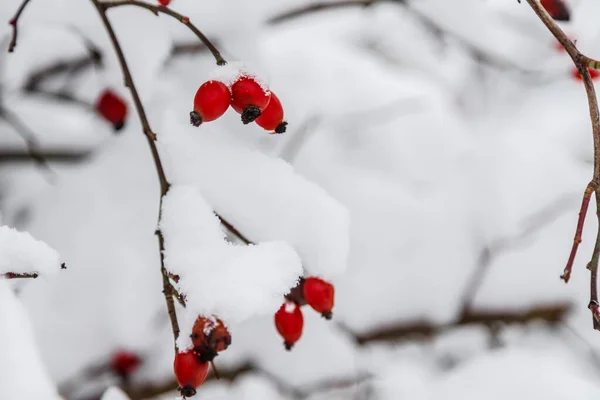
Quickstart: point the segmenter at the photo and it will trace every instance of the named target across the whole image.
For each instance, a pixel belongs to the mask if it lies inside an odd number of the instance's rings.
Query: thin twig
[[[9,272],[5,273],[0,273],[0,278],[11,279],[35,279],[39,277],[39,275],[37,272],[29,273],[18,273]]]
[[[572,247],[567,264],[561,277],[565,282],[565,284],[569,282],[572,270],[579,245],[582,241],[582,235],[586,216],[591,196],[595,192],[596,188],[595,186],[591,181],[586,188],[580,209],[578,221],[573,243]]]
[[[251,241],[245,236],[236,228],[226,220],[222,217],[220,215],[216,214],[219,219],[220,219],[221,223],[225,228],[246,245],[252,245],[255,244]]]
[[[598,264],[600,257],[600,141],[600,114],[594,86],[588,68],[600,69],[600,62],[586,56],[579,52],[574,43],[562,30],[545,9],[538,0],[525,0],[544,24],[554,36],[563,46],[571,58],[582,77],[587,96],[592,129],[594,148],[594,166],[592,178],[586,190],[580,211],[574,243],[563,279],[568,280],[572,267],[569,263],[572,263],[575,257],[589,201],[587,198],[590,188],[595,192],[597,213],[599,221],[596,242],[591,260],[588,265],[590,272],[590,299],[589,308],[592,312],[594,329],[600,330],[600,314],[598,310],[598,301],[597,278]]]
[[[38,154],[47,161],[67,163],[79,163],[89,158],[93,153],[93,151],[89,150],[57,149],[40,150]],[[28,163],[32,161],[31,155],[28,150],[8,149],[0,149],[0,164],[11,163]]]
[[[106,14],[106,6],[97,0],[90,0],[95,6],[99,14],[112,43],[120,63],[125,83],[130,91],[146,138],[151,151],[160,185],[160,202],[158,219],[160,220],[163,199],[168,190],[169,186],[155,141],[156,141],[156,135],[151,128],[146,114],[121,47],[110,22]],[[169,276],[164,263],[164,238],[160,229],[156,229],[156,234],[158,238],[163,286],[163,292],[172,328],[174,339],[174,347],[176,352],[178,351],[177,344],[177,340],[180,331],[173,298],[173,294],[176,292],[169,280]]]
[[[13,32],[11,41],[9,42],[8,52],[13,52],[17,44],[18,28],[18,23],[19,19],[25,8],[30,1],[31,0],[24,0],[21,4],[13,18],[9,20],[9,23],[12,27]]]
[[[110,8],[129,5],[144,8],[157,15],[161,13],[168,15],[176,19],[190,29],[210,51],[215,59],[218,65],[226,65],[226,60],[221,55],[218,49],[213,44],[195,25],[191,23],[189,18],[172,10],[167,7],[151,4],[135,0],[127,0],[107,2],[101,2],[96,0],[95,3],[104,11]]]
[[[43,154],[39,150],[39,145],[36,136],[18,116],[18,115],[3,107],[0,111],[0,119],[4,120],[7,124],[11,126],[23,140],[27,148],[27,151],[31,159],[37,163],[39,167],[46,171],[49,182],[53,182],[56,177],[56,173],[52,169]]]

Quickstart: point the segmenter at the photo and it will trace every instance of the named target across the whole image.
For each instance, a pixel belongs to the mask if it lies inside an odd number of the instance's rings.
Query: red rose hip
[[[541,0],[540,3],[546,10],[554,20],[559,21],[570,21],[570,11],[566,4],[563,0]]]
[[[335,291],[333,285],[326,281],[316,277],[309,277],[304,280],[303,287],[303,292],[305,300],[314,310],[322,314],[322,316],[328,320],[332,318],[332,310],[334,306],[334,299]]]
[[[300,339],[303,329],[303,315],[299,306],[293,302],[287,300],[276,313],[274,318],[276,327],[277,330],[284,340],[285,347],[288,351],[292,349],[293,345]]]
[[[237,112],[241,114],[241,118],[244,125],[254,121],[268,105],[271,97],[271,92],[265,89],[253,78],[246,76],[242,76],[231,86],[232,100],[232,108]]]
[[[211,80],[202,84],[197,91],[194,100],[194,109],[190,114],[190,121],[192,125],[198,127],[204,122],[214,121],[223,115],[231,104],[231,93],[228,87],[220,81]]]
[[[170,4],[171,0],[158,0],[159,4],[163,6],[168,6]]]
[[[129,352],[125,351],[122,351],[115,353],[111,360],[111,365],[112,369],[115,373],[123,378],[127,378],[136,370],[139,365],[141,361],[138,356],[134,353]]]
[[[196,389],[203,383],[207,376],[209,367],[209,363],[202,363],[196,353],[192,350],[187,350],[189,351],[177,353],[174,362],[174,372],[179,385],[181,394],[184,398],[194,396],[196,393]]]
[[[113,125],[115,131],[119,131],[124,127],[128,109],[127,105],[121,97],[111,90],[108,89],[103,91],[97,101],[95,107],[98,114]]]
[[[273,133],[281,134],[286,131],[287,122],[283,121],[284,116],[284,112],[280,101],[276,95],[271,91],[271,98],[268,105],[262,112],[260,116],[256,118],[255,122],[264,129]]]

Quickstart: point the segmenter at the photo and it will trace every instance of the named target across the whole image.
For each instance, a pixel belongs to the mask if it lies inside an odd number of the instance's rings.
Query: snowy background
[[[591,253],[596,221],[591,211],[570,285],[559,280],[569,253],[583,190],[592,174],[592,141],[585,91],[571,73],[573,65],[525,2],[510,0],[417,0],[332,9],[287,19],[274,18],[309,1],[172,0],[171,8],[188,16],[217,45],[227,60],[244,60],[263,75],[282,102],[289,123],[286,135],[268,135],[255,125],[243,126],[234,111],[197,129],[188,124],[195,89],[217,68],[212,57],[178,21],[130,6],[109,11],[160,146],[169,180],[177,185],[165,206],[165,238],[175,244],[171,260],[198,278],[195,310],[217,310],[229,319],[233,345],[215,360],[223,377],[203,384],[198,399],[333,399],[396,400],[597,399],[600,395],[600,333],[593,330],[588,305],[589,274],[584,267]],[[163,296],[155,231],[159,205],[159,186],[149,150],[106,33],[91,2],[80,0],[33,0],[20,19],[17,51],[0,53],[0,110],[19,117],[37,137],[39,152],[46,155],[52,171],[31,161],[21,136],[5,118],[0,119],[0,210],[2,224],[27,232],[57,250],[5,230],[0,237],[23,246],[20,262],[41,262],[50,271],[64,261],[69,269],[30,280],[0,281],[0,398],[9,400],[174,399],[177,395],[172,375],[173,341]],[[337,287],[333,322],[306,311],[304,335],[291,353],[285,352],[272,320],[282,300],[267,293],[285,293],[303,267],[307,272],[329,276]],[[586,55],[600,58],[600,1],[571,0],[572,20],[562,25]],[[89,106],[107,86],[123,95],[131,107],[126,129],[116,134]],[[143,361],[128,383],[103,370],[116,351],[135,352]],[[225,245],[213,208],[258,246]],[[0,20],[9,21],[21,1],[0,1]],[[91,44],[101,56],[101,65],[87,61]],[[72,67],[33,78],[58,63]],[[0,244],[0,256],[9,257],[14,247]],[[10,26],[4,25],[3,49],[8,45]],[[184,265],[200,261],[201,271]]]

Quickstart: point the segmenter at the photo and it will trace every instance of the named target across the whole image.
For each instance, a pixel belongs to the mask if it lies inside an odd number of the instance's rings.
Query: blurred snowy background
[[[253,241],[286,240],[298,253],[306,265],[348,263],[346,272],[335,277],[336,305],[332,323],[306,312],[304,335],[291,353],[284,350],[269,313],[232,325],[233,345],[216,360],[223,378],[206,381],[196,397],[200,399],[331,399],[396,400],[597,399],[600,395],[600,334],[593,330],[588,305],[589,274],[584,267],[593,247],[589,233],[584,238],[569,286],[559,279],[569,253],[582,193],[592,174],[592,141],[585,91],[572,74],[572,63],[526,4],[511,0],[443,0],[375,1],[368,7],[338,7],[299,15],[286,12],[315,3],[307,1],[172,0],[171,8],[188,16],[216,44],[227,59],[247,61],[262,73],[283,103],[289,125],[286,135],[268,135],[255,125],[243,126],[234,111],[198,129],[190,127],[188,115],[196,89],[215,68],[214,59],[189,31],[173,19],[130,6],[109,11],[154,130],[174,144],[160,149],[169,159],[168,177],[193,182],[210,205]],[[20,134],[6,118],[0,120],[0,208],[2,223],[29,232],[59,251],[69,270],[38,279],[0,282],[0,399],[12,400],[83,399],[172,399],[177,396],[172,373],[172,336],[161,290],[159,255],[155,235],[159,188],[150,153],[106,33],[91,2],[82,0],[33,0],[19,22],[19,41],[15,53],[0,52],[1,111],[19,118],[37,138],[37,149],[49,162],[52,173],[32,160]],[[571,0],[572,19],[562,25],[586,55],[600,58],[600,1]],[[89,106],[107,86],[121,94],[131,106],[126,129],[116,134]],[[136,353],[143,361],[127,383],[102,369],[119,350]],[[0,21],[8,21],[20,4],[19,0],[0,1]],[[590,212],[585,232],[596,231],[595,217]],[[11,31],[5,23],[3,49],[7,46]],[[344,217],[349,212],[349,240]]]

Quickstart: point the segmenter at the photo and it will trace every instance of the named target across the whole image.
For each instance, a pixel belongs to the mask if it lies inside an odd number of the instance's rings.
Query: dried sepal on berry
[[[210,362],[217,356],[219,352],[226,350],[232,341],[229,331],[222,321],[217,318],[208,318],[204,316],[199,316],[195,322],[192,331],[191,337],[194,349],[200,356],[201,361],[206,362]]]

